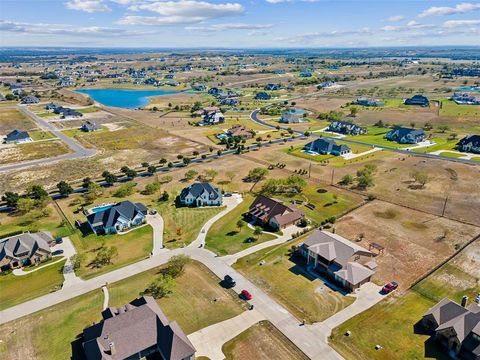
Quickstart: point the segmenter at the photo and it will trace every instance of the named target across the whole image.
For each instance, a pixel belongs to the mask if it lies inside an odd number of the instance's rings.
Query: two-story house
[[[200,207],[203,206],[221,206],[223,201],[222,193],[220,189],[215,187],[208,183],[195,183],[183,189],[180,194],[178,199],[180,204],[186,206]]]
[[[123,201],[116,204],[105,206],[101,206],[96,208],[90,209],[90,213],[87,217],[87,221],[90,227],[95,234],[113,234],[125,231],[133,227],[141,225],[146,222],[147,209],[142,203],[134,203],[130,201]]]

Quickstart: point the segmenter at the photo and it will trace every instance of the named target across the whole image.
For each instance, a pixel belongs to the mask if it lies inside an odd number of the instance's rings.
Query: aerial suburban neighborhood
[[[480,21],[480,2],[440,0],[418,1],[330,1],[262,0],[254,2],[200,0],[94,0],[26,1],[0,1],[0,283],[0,360],[242,360],[408,360],[429,359],[480,360]]]

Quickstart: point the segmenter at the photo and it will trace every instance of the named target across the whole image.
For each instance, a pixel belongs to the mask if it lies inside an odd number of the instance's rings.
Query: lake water
[[[177,91],[157,90],[139,90],[117,89],[83,89],[81,90],[76,90],[77,92],[88,95],[95,101],[107,106],[134,109],[146,106],[149,102],[148,97],[179,93]]]
[[[480,87],[459,87],[454,90],[458,91],[480,91]]]

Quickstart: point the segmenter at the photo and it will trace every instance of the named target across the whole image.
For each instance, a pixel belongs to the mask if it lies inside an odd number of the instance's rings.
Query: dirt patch
[[[375,258],[378,264],[378,268],[374,280],[379,283],[390,281],[397,281],[406,289],[412,282],[453,253],[460,246],[480,233],[480,228],[412,210],[376,200],[350,213],[348,217],[340,219],[335,226],[336,232],[348,239],[359,239],[359,234],[363,234],[363,240],[357,243],[368,249],[369,243],[374,242],[386,247],[384,253]],[[395,214],[395,216],[382,216],[385,214]]]

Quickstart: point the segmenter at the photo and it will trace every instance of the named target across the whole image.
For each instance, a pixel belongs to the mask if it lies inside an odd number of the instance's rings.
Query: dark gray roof
[[[106,228],[114,226],[120,216],[128,220],[132,220],[140,213],[146,216],[147,208],[143,204],[139,203],[134,203],[130,201],[123,201],[105,210],[90,214],[87,217],[88,222],[93,226],[102,226]]]
[[[416,129],[403,127],[399,127],[392,130],[386,135],[397,133],[396,137],[401,138],[408,135],[413,137],[426,135],[423,129]]]
[[[476,147],[480,147],[480,135],[467,135],[459,141],[457,145],[462,146],[472,143],[472,146]]]
[[[6,135],[6,140],[9,141],[15,141],[27,139],[29,138],[29,136],[28,132],[24,131],[14,130],[13,131]]]
[[[344,151],[348,151],[351,149],[346,145],[345,144],[339,145],[333,140],[327,139],[317,139],[305,145],[304,148],[311,151],[331,153],[333,151],[341,152]]]
[[[50,233],[46,232],[39,232],[35,233],[24,233],[0,240],[0,261],[6,258],[13,260],[18,259],[25,256],[30,257],[38,251],[49,253],[51,252],[49,244],[54,240]]]
[[[165,359],[180,360],[194,355],[195,349],[183,331],[175,321],[170,323],[154,299],[149,296],[143,296],[119,308],[109,308],[102,313],[103,319],[102,321],[87,328],[83,331],[83,346],[87,360],[116,360],[125,359],[143,350],[151,348],[158,347]]]
[[[182,190],[180,196],[180,200],[184,200],[187,195],[191,194],[195,198],[197,198],[206,192],[211,200],[217,199],[221,197],[221,193],[220,189],[213,186],[209,183],[195,183],[187,187]]]

